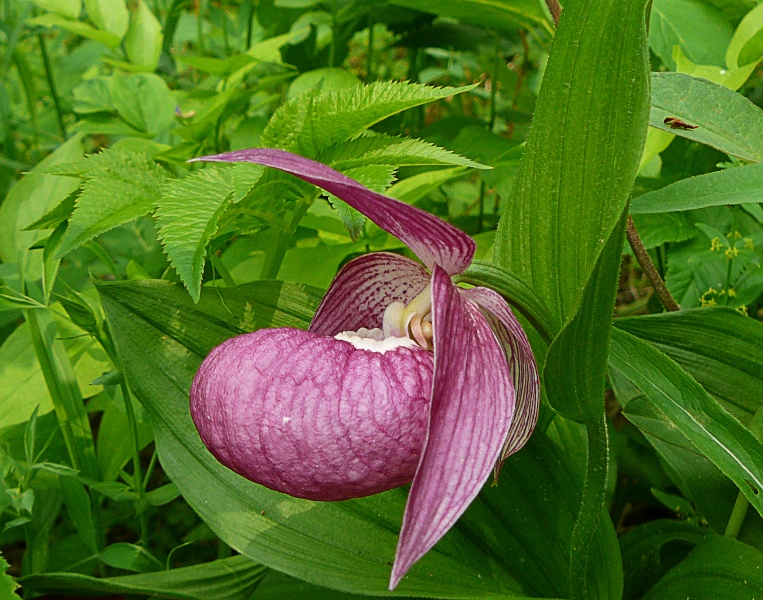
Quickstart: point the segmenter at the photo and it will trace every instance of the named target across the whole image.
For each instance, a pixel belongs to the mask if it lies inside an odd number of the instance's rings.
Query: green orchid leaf
[[[763,488],[763,444],[737,420],[723,409],[699,384],[676,363],[648,343],[617,329],[613,329],[609,361],[610,367],[643,393],[646,400],[650,403],[704,455],[735,483],[759,513],[763,513],[763,500],[760,493]]]
[[[712,307],[614,320],[614,326],[648,342],[674,360],[693,377],[729,412],[746,425],[763,403],[763,357],[760,351],[763,346],[763,323],[746,318],[733,309],[721,307]]]
[[[752,547],[730,538],[718,535],[710,535],[695,548],[682,562],[672,569],[643,596],[643,600],[683,600],[687,598],[707,599],[720,598],[731,600],[748,600],[757,596],[763,588],[763,553]]]
[[[356,593],[388,595],[387,587],[406,496],[402,488],[371,497],[338,503],[319,503],[292,498],[247,481],[221,466],[203,447],[189,415],[188,390],[199,363],[213,347],[233,335],[265,327],[306,327],[321,297],[317,290],[306,286],[264,281],[233,288],[204,288],[196,305],[179,285],[155,281],[140,281],[99,285],[102,300],[130,386],[151,416],[162,466],[188,503],[227,544],[258,562],[314,584]],[[565,597],[567,590],[568,541],[575,521],[585,467],[584,432],[581,427],[559,418],[546,433],[538,431],[527,448],[505,462],[498,487],[487,486],[456,526],[404,579],[398,591],[408,595],[443,598],[513,598],[528,594],[545,597]],[[592,551],[590,586],[602,598],[617,597],[623,588],[619,562],[606,560],[618,551],[612,523],[605,519],[598,528]],[[552,535],[536,535],[548,514],[554,514],[556,524]],[[553,470],[544,469],[543,464],[557,465]]]
[[[64,590],[68,592],[86,595],[116,593],[143,595],[149,594],[153,597],[183,600],[238,600],[248,597],[261,581],[267,570],[244,556],[237,556],[193,566],[136,575],[100,578],[74,573],[43,573],[30,575],[22,578],[21,582],[25,589],[43,593],[48,592],[54,593]]]

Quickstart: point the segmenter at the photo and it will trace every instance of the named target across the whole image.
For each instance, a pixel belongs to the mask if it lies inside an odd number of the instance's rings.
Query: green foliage
[[[159,234],[171,264],[175,268],[194,300],[198,301],[199,297],[204,259],[209,241],[217,231],[220,218],[230,204],[241,200],[261,176],[263,169],[244,165],[239,165],[226,169],[207,169],[193,173],[187,177],[171,181],[162,191],[160,205],[156,215],[159,228]]]
[[[56,166],[47,171],[52,174],[79,176],[84,180],[65,234],[58,252],[61,256],[82,245],[96,236],[153,211],[160,195],[165,176],[163,169],[144,155],[107,150],[97,155],[92,155],[79,161]]]
[[[198,364],[213,346],[237,334],[273,326],[305,327],[339,267],[367,251],[409,252],[401,243],[334,196],[272,168],[187,164],[195,157],[260,146],[288,149],[331,166],[371,188],[438,215],[474,237],[478,259],[455,282],[497,289],[517,311],[543,370],[541,417],[529,445],[506,462],[495,485],[486,487],[453,529],[402,581],[401,594],[453,598],[750,598],[763,594],[759,573],[763,543],[762,484],[763,210],[763,130],[763,7],[755,0],[653,0],[647,36],[642,0],[566,0],[558,34],[542,0],[396,0],[380,2],[293,0],[248,3],[38,0],[4,3],[0,52],[0,544],[0,596],[125,594],[190,599],[385,597],[406,490],[340,503],[313,503],[277,494],[230,473],[204,450],[188,414],[188,389]],[[666,314],[621,232],[627,202],[642,242],[682,310]]]

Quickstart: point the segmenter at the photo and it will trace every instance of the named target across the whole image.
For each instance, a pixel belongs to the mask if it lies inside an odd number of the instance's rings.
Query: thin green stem
[[[66,127],[64,121],[64,115],[57,89],[49,56],[43,34],[37,36],[45,71],[47,81],[56,112],[58,125],[63,139],[66,140],[67,136]]]
[[[286,251],[294,233],[298,227],[299,223],[316,196],[303,198],[299,203],[295,209],[291,219],[289,225],[286,229],[278,227],[273,227],[273,241],[269,252],[266,256],[260,279],[276,279],[280,270]]]
[[[140,459],[140,443],[138,433],[138,427],[131,395],[123,376],[120,386],[126,411],[130,433],[132,445],[133,479],[133,488],[138,495],[138,505],[137,510],[141,534],[140,539],[140,544],[146,547],[148,543],[148,530],[144,499],[145,491],[143,483],[142,471]]]
[[[218,256],[214,251],[210,253],[210,260],[214,268],[218,271],[225,283],[229,287],[235,287],[236,285],[235,281],[227,268],[219,256]]]
[[[204,22],[204,15],[206,11],[207,0],[199,0],[197,18],[197,51],[199,55],[203,55],[205,53],[203,24]]]
[[[743,493],[739,491],[738,495],[724,533],[725,537],[737,538],[746,517],[747,511],[750,505],[749,501]]]
[[[570,566],[569,573],[570,595],[572,600],[588,600],[587,576],[589,552],[596,530],[604,512],[609,453],[607,425],[605,415],[592,419],[586,423],[588,438],[587,469],[580,509],[572,533],[570,552]]]
[[[366,82],[369,82],[373,80],[373,70],[374,48],[374,22],[373,15],[371,12],[368,19],[368,43],[366,67]]]
[[[336,55],[337,37],[337,0],[332,0],[331,5],[332,29],[332,37],[329,50],[328,67],[331,68],[335,66]]]
[[[493,65],[491,77],[490,104],[488,131],[492,132],[494,127],[496,112],[496,100],[498,85],[498,73],[500,66],[501,53],[500,52],[500,37],[495,33],[495,45]]]
[[[251,47],[253,34],[253,22],[256,9],[256,0],[249,0],[249,11],[247,27],[246,40],[246,48],[247,50]]]

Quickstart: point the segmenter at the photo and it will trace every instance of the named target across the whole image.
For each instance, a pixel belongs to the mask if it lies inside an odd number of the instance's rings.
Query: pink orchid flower
[[[202,364],[191,387],[191,414],[205,445],[220,462],[246,478],[288,495],[315,500],[341,500],[375,494],[412,481],[389,585],[393,590],[405,573],[455,524],[490,476],[495,465],[525,445],[537,421],[539,401],[538,370],[527,337],[503,297],[485,287],[457,288],[450,279],[470,266],[476,245],[468,235],[429,213],[374,192],[329,167],[297,155],[274,149],[250,149],[195,159],[213,162],[250,162],[282,170],[336,195],[409,246],[425,265],[392,253],[371,253],[352,260],[335,277],[307,330],[266,329],[232,338],[214,349]]]

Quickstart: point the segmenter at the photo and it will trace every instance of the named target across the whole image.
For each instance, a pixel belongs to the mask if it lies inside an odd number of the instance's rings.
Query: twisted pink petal
[[[464,271],[472,261],[476,247],[475,242],[466,234],[432,214],[372,191],[352,179],[325,165],[292,153],[276,149],[256,148],[197,158],[192,160],[211,162],[250,162],[278,169],[296,176],[333,194],[365,215],[380,227],[405,243],[422,261],[430,270],[437,264],[451,275],[455,275]]]

